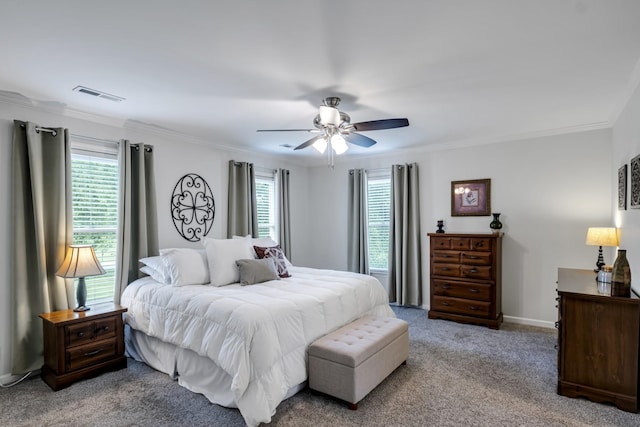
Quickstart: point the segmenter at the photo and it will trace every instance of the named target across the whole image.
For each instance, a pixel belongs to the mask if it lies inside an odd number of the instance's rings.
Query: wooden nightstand
[[[42,379],[55,391],[62,389],[77,381],[91,377],[105,372],[126,368],[127,362],[124,353],[124,329],[122,315],[127,309],[111,303],[91,305],[91,310],[84,312],[74,312],[72,309],[40,314],[43,321],[44,355],[44,364],[42,368]]]

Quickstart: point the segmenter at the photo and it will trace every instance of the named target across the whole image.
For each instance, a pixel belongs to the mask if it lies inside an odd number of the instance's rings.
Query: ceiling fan
[[[313,120],[315,129],[261,129],[256,132],[298,131],[315,132],[321,133],[293,148],[297,150],[312,146],[322,153],[328,148],[329,166],[333,166],[333,153],[342,154],[348,150],[347,142],[356,145],[364,147],[370,147],[376,144],[375,140],[356,132],[388,129],[409,126],[408,118],[401,118],[377,120],[355,123],[351,123],[349,115],[337,109],[340,102],[340,97],[326,97],[319,108],[319,112]]]

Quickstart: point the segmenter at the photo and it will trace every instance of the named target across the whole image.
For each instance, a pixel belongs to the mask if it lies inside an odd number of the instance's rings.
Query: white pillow
[[[152,256],[139,259],[140,262],[156,271],[156,277],[152,276],[158,282],[166,284],[170,283],[170,276],[168,272],[162,256]]]
[[[239,282],[239,271],[235,261],[241,259],[249,259],[254,258],[254,252],[252,247],[250,238],[226,239],[220,239],[204,238],[204,244],[207,256],[210,275],[210,281],[213,286],[222,286]]]
[[[210,279],[207,256],[205,251],[201,249],[179,248],[173,248],[162,251],[165,265],[170,279],[170,283],[174,286],[200,285],[209,283]]]
[[[168,284],[168,281],[163,274],[162,274],[156,270],[146,265],[144,265],[144,266],[140,268],[140,271],[150,276],[156,281],[163,284]]]

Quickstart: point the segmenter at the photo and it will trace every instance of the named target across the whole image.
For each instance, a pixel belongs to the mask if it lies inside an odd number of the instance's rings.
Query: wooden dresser
[[[68,386],[77,381],[108,371],[121,369],[128,365],[124,353],[124,329],[122,315],[127,309],[111,303],[91,305],[91,310],[83,312],[74,312],[72,309],[40,314],[43,321],[44,355],[44,364],[41,375],[43,380],[54,390],[58,390]]]
[[[501,243],[502,233],[475,234],[429,233],[430,241],[430,307],[428,318],[437,318],[483,325],[498,330],[503,319],[501,308]]]
[[[620,409],[631,412],[638,412],[638,405],[640,326],[640,299],[633,291],[631,297],[613,297],[608,294],[599,294],[595,274],[592,270],[584,270],[559,268],[557,285],[559,318],[557,325],[559,330],[558,347],[558,394],[570,397],[584,397],[593,401],[612,403]]]

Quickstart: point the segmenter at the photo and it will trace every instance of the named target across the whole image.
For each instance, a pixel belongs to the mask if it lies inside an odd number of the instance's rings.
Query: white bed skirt
[[[127,356],[146,364],[154,369],[169,375],[173,379],[177,379],[180,385],[193,392],[202,394],[212,403],[231,408],[237,408],[234,395],[231,391],[231,377],[218,366],[209,358],[200,356],[191,350],[179,348],[174,345],[149,336],[125,324],[125,349]],[[307,382],[305,381],[289,389],[284,399],[291,397],[300,391],[306,386]]]

